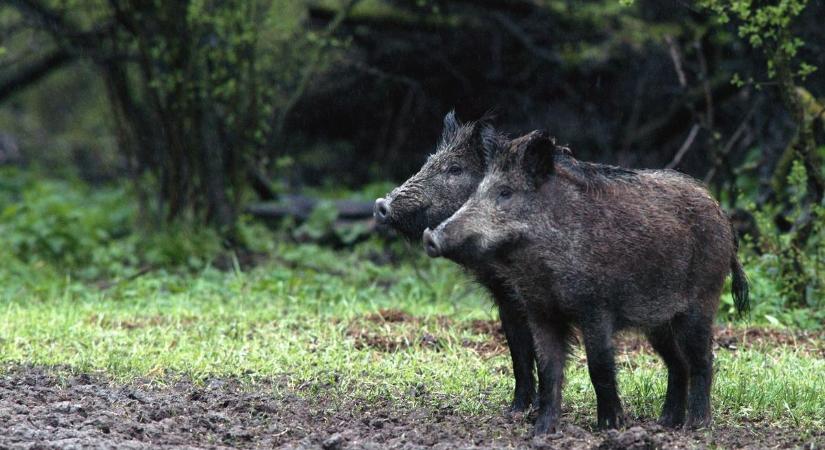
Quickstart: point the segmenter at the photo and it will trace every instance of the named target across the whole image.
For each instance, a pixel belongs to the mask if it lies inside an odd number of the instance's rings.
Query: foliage
[[[775,164],[771,179],[772,196],[769,201],[761,200],[758,210],[752,203],[748,208],[755,212],[759,235],[756,245],[760,252],[760,263],[757,267],[777,279],[778,296],[791,305],[811,305],[817,313],[814,320],[821,316],[821,300],[825,295],[822,270],[823,221],[825,217],[825,177],[814,128],[821,115],[822,106],[808,90],[797,84],[805,81],[817,68],[798,57],[805,42],[791,28],[792,23],[798,20],[808,5],[808,0],[780,0],[765,2],[749,0],[703,0],[699,3],[713,12],[717,21],[722,24],[737,20],[737,33],[754,49],[761,50],[765,57],[768,78],[775,80],[779,95],[795,126],[795,130]],[[777,224],[779,220],[792,225],[787,232],[779,232]],[[737,74],[732,82],[741,88],[746,83]],[[769,83],[755,83],[760,89]],[[754,84],[753,76],[747,81]]]
[[[16,176],[14,171],[5,171],[1,176],[4,181],[0,186],[0,199],[6,200],[0,206],[0,232],[5,247],[19,259],[35,266],[48,263],[74,271],[79,270],[91,276],[97,275],[97,269],[114,263],[114,259],[127,255],[117,255],[117,250],[110,247],[116,238],[128,234],[131,227],[132,205],[123,189],[95,190],[65,181],[51,181],[34,182],[32,177]]]
[[[288,1],[251,1],[238,3],[209,0],[190,0],[173,2],[118,0],[107,2],[12,2],[10,8],[0,8],[0,17],[16,30],[34,29],[31,39],[38,42],[39,53],[31,58],[29,44],[20,41],[23,32],[15,33],[14,54],[8,57],[11,66],[23,65],[18,62],[57,59],[85,60],[104,83],[94,87],[95,94],[105,92],[111,128],[136,188],[145,191],[142,202],[151,196],[159,200],[156,205],[141,204],[144,216],[155,212],[169,223],[183,217],[211,225],[232,239],[240,200],[245,190],[247,170],[265,163],[272,155],[270,150],[281,140],[282,124],[310,78],[324,70],[329,49],[343,46],[329,34],[316,35],[303,28],[305,4]]]
[[[43,269],[47,267],[60,276],[72,276],[87,280],[116,277],[130,276],[145,266],[155,267],[200,269],[215,257],[221,249],[219,237],[213,231],[178,222],[147,235],[134,231],[136,206],[132,192],[119,185],[94,189],[76,180],[43,180],[31,173],[8,169],[0,172],[0,247],[8,259],[16,260],[24,267]]]
[[[777,74],[777,64],[787,64],[797,56],[798,50],[805,44],[800,38],[792,35],[789,29],[793,20],[803,12],[809,0],[780,0],[773,2],[758,2],[751,0],[701,0],[699,4],[713,11],[716,15],[716,20],[721,24],[728,23],[732,17],[740,21],[737,30],[739,35],[755,48],[766,48],[766,52],[770,55],[767,64],[769,78],[774,78]],[[817,68],[805,62],[799,62],[796,74],[803,79]]]
[[[752,202],[749,207],[756,219],[758,237],[749,241],[748,271],[753,286],[752,293],[755,306],[753,315],[765,315],[769,322],[779,322],[804,326],[821,326],[825,321],[825,206],[818,205],[809,210],[804,207],[808,183],[806,170],[801,162],[794,161],[787,183],[792,207],[786,211],[777,205],[767,205],[758,209]],[[797,238],[798,229],[792,228],[787,232],[780,232],[774,222],[774,217],[782,217],[791,224],[810,219],[813,227],[809,238],[801,243]],[[809,308],[800,309],[801,305]]]

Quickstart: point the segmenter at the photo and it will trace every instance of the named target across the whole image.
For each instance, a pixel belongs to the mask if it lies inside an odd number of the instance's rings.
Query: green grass
[[[280,245],[275,260],[247,272],[206,269],[195,274],[155,271],[134,279],[118,281],[106,289],[37,271],[37,267],[0,268],[0,366],[23,364],[58,366],[74,371],[102,372],[122,382],[143,375],[163,381],[171,375],[185,375],[198,380],[213,376],[233,376],[249,382],[276,379],[307,396],[320,391],[341,400],[357,398],[372,401],[390,401],[402,408],[410,406],[451,407],[470,414],[500,414],[511,395],[512,379],[508,355],[476,351],[474,345],[490,341],[471,326],[473,319],[494,320],[497,314],[485,294],[448,262],[413,259],[397,266],[372,264],[367,256],[376,246],[360,246],[356,251],[336,252],[312,246]],[[777,347],[764,350],[752,348],[717,353],[713,401],[718,423],[765,419],[776,425],[818,428],[825,426],[825,360],[799,348]],[[657,357],[645,353],[619,354],[620,388],[629,414],[653,419],[660,409],[667,374]],[[575,351],[568,364],[564,403],[576,419],[588,423],[594,420],[595,400],[580,350]],[[384,323],[364,319],[379,309],[399,309],[417,318],[413,321]],[[365,345],[358,332],[392,342],[393,352]]]

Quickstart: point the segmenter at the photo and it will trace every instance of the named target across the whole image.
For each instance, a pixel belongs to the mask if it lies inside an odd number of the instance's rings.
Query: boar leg
[[[677,333],[680,348],[685,356],[689,369],[689,387],[686,428],[699,428],[709,426],[711,421],[710,396],[712,377],[712,327],[713,317],[698,311],[688,311],[685,315],[677,319],[679,323],[679,329]]]
[[[688,370],[687,363],[679,348],[672,328],[669,322],[648,332],[647,336],[651,345],[664,361],[668,371],[668,378],[666,394],[663,409],[659,420],[659,424],[666,427],[677,427],[682,425],[684,421],[687,396]]]
[[[533,431],[537,435],[556,432],[561,412],[561,401],[564,365],[568,350],[567,339],[570,333],[568,325],[544,321],[537,321],[532,318],[528,317],[537,356],[539,381],[539,414]]]
[[[500,318],[510,351],[515,379],[515,391],[511,411],[518,412],[526,410],[531,404],[536,393],[535,388],[534,370],[535,364],[535,353],[532,336],[523,313],[516,304],[518,300],[513,293],[498,285],[498,289],[493,289],[499,309]]]
[[[589,374],[596,393],[597,403],[597,428],[619,428],[623,422],[623,412],[616,384],[616,373],[612,335],[612,326],[606,321],[596,321],[586,325],[582,330],[583,338],[586,354]]]

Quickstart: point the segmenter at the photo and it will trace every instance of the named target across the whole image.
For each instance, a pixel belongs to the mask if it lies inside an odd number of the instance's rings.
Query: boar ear
[[[554,159],[556,148],[555,142],[545,130],[539,130],[531,132],[523,148],[522,167],[535,186],[540,186],[554,171]]]
[[[442,142],[448,142],[453,139],[456,135],[460,127],[460,123],[458,121],[455,116],[455,111],[451,110],[444,118],[443,123]]]
[[[483,157],[486,165],[490,165],[492,161],[501,148],[501,136],[494,128],[494,127],[488,124],[483,124],[480,131],[481,137],[481,147],[483,151]]]

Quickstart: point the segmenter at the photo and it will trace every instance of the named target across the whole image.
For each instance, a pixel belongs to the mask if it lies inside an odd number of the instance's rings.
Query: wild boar
[[[458,210],[475,190],[485,171],[486,162],[481,140],[482,130],[488,126],[481,122],[459,123],[451,111],[444,119],[443,134],[435,152],[430,156],[419,171],[385,197],[375,200],[374,215],[377,222],[396,229],[409,239],[419,241],[425,228],[434,227]],[[522,311],[515,307],[518,303],[511,288],[483,262],[465,265],[477,281],[488,289],[498,307],[502,327],[510,349],[515,380],[515,387],[511,409],[515,411],[523,411],[531,405],[536,394],[534,373],[535,357],[531,333],[524,325],[525,319]]]
[[[748,308],[748,282],[737,256],[737,244],[727,216],[705,188],[692,178],[670,170],[633,170],[578,161],[538,130],[513,141],[488,131],[484,139],[487,168],[484,178],[466,204],[434,230],[426,229],[422,239],[429,256],[444,256],[462,264],[475,265],[481,260],[493,265],[496,273],[516,290],[535,344],[540,386],[540,409],[534,432],[538,434],[555,431],[559,420],[563,369],[572,329],[580,329],[590,375],[597,399],[597,426],[616,427],[623,422],[623,411],[617,390],[612,335],[623,328],[641,329],[668,367],[668,384],[660,422],[666,426],[702,427],[711,422],[710,395],[712,376],[712,326],[726,276],[732,272],[732,292],[738,311]]]

